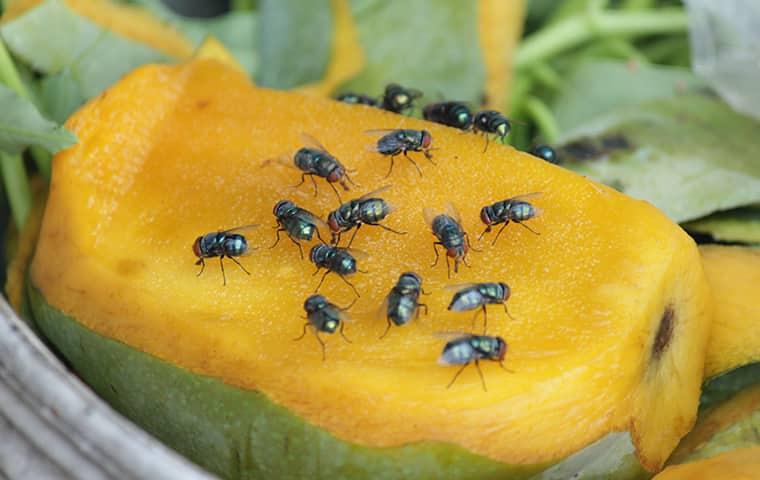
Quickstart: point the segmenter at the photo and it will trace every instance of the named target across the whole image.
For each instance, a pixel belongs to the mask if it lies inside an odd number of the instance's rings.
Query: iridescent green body
[[[486,384],[479,366],[479,360],[486,360],[497,361],[502,368],[506,370],[503,364],[503,362],[507,349],[507,345],[503,338],[497,336],[477,335],[464,335],[450,341],[445,345],[442,353],[439,359],[439,364],[446,365],[463,365],[457,372],[447,388],[451,387],[459,375],[470,363],[474,362],[480,377],[482,384],[483,390],[487,391]]]
[[[396,113],[400,113],[413,107],[413,100],[422,96],[422,92],[412,89],[408,89],[396,83],[392,83],[386,86],[381,102],[381,108]]]
[[[547,145],[538,145],[531,150],[531,154],[553,164],[559,164],[560,160],[558,155],[556,151],[551,146]]]
[[[422,290],[421,285],[422,281],[418,274],[411,272],[405,272],[400,275],[395,286],[391,290],[386,298],[384,306],[384,313],[387,320],[387,327],[381,338],[383,338],[388,332],[392,323],[398,326],[404,325],[410,322],[413,318],[419,317],[419,308],[423,307],[427,315],[427,306],[419,302],[419,297]]]
[[[325,277],[331,272],[335,273],[347,284],[352,288],[357,297],[361,296],[354,286],[344,277],[353,274],[357,271],[357,264],[356,260],[349,250],[345,248],[335,247],[324,244],[314,245],[310,252],[310,259],[317,267],[317,272],[321,269],[327,269],[314,292],[318,291],[324,281]]]
[[[302,334],[294,340],[301,340],[305,335],[308,327],[313,328],[316,337],[322,348],[322,359],[325,360],[325,345],[319,334],[321,332],[331,334],[338,330],[343,338],[349,343],[351,343],[345,336],[343,332],[344,326],[343,321],[346,317],[344,310],[331,303],[322,295],[315,294],[308,297],[304,303],[304,309],[307,315],[307,321],[304,325]]]
[[[472,127],[473,121],[473,114],[469,107],[464,102],[451,101],[436,103],[426,105],[423,110],[423,117],[427,120],[463,130],[468,130]]]
[[[322,241],[317,224],[320,222],[316,216],[304,209],[299,207],[294,203],[288,200],[281,200],[274,206],[273,213],[277,221],[276,241],[270,248],[276,246],[280,239],[279,234],[281,231],[285,231],[292,242],[298,246],[302,259],[303,253],[302,248],[298,240],[303,240],[310,241],[313,237],[315,233]]]
[[[510,221],[517,223],[534,233],[538,234],[522,222],[535,218],[539,213],[539,209],[524,199],[538,195],[538,192],[517,196],[488,205],[482,208],[480,214],[481,221],[486,225],[486,228],[479,238],[482,238],[485,233],[490,232],[493,226],[499,224],[504,224],[492,242],[494,244],[503,230]]]
[[[510,296],[510,288],[506,283],[500,282],[483,282],[463,285],[453,296],[448,308],[451,311],[469,311],[477,309],[481,310],[484,316],[484,332],[487,328],[487,316],[486,305],[491,304],[502,304],[508,316],[509,314],[507,310],[506,303]]]

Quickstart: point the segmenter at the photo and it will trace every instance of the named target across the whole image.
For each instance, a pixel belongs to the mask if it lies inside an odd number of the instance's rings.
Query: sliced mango
[[[700,247],[704,266],[715,301],[715,317],[709,343],[705,366],[705,377],[710,378],[748,364],[760,361],[760,295],[760,249],[754,248],[710,245]]]
[[[698,421],[694,428],[681,442],[668,463],[678,464],[711,457],[729,450],[760,445],[760,438],[757,433],[760,428],[760,383],[747,388],[715,407],[704,413]]]
[[[193,54],[194,47],[191,41],[182,34],[141,7],[119,3],[108,0],[64,0],[66,5],[74,11],[96,23],[106,29],[131,40],[148,45],[172,58],[187,59]],[[10,3],[2,18],[3,22],[9,22],[44,2],[44,0],[18,0]]]
[[[654,477],[654,480],[694,480],[698,479],[713,480],[757,480],[760,476],[760,446],[756,446],[729,451],[708,459],[669,467]]]
[[[526,478],[613,435],[632,440],[639,463],[652,472],[659,468],[695,420],[712,306],[698,250],[686,234],[652,206],[506,146],[492,144],[484,154],[482,137],[374,109],[358,109],[332,100],[255,88],[242,73],[215,60],[199,59],[179,66],[148,66],[136,70],[75,114],[67,124],[81,142],[55,157],[50,194],[30,275],[37,321],[85,378],[92,379],[120,408],[197,461],[228,477],[273,470],[283,478],[308,470],[316,478],[340,475],[356,478]],[[344,163],[359,186],[342,193],[344,199],[392,184],[383,196],[397,208],[384,222],[408,233],[398,236],[379,228],[362,227],[352,246],[368,253],[351,280],[361,293],[345,331],[352,343],[326,335],[327,361],[312,334],[294,343],[303,328],[303,302],[318,285],[312,267],[287,240],[269,250],[274,239],[272,206],[285,197],[322,216],[338,206],[333,192],[319,179],[317,198],[308,183],[298,188],[299,171],[267,161],[302,147],[302,131],[316,138]],[[471,330],[472,315],[446,311],[451,295],[445,285],[474,281],[506,281],[512,289],[508,318],[499,308],[489,309],[489,334],[502,336],[509,345],[504,372],[496,363],[480,362],[488,392],[472,365],[447,389],[456,369],[435,363],[445,343],[435,332]],[[422,207],[442,209],[452,201],[474,243],[466,266],[449,280],[442,260],[432,268],[434,238],[423,218]],[[228,261],[226,287],[215,261],[199,277],[191,245],[200,234],[250,223],[261,225],[247,238],[258,250],[239,260],[251,273],[250,277]],[[376,311],[401,271],[420,273],[430,314],[379,339],[386,322],[366,313]],[[495,245],[477,241],[481,206],[528,192],[542,192],[532,200],[543,212],[529,224],[539,235],[510,224]],[[423,170],[421,177],[404,157],[397,158],[392,178],[384,179],[390,159],[370,150],[376,139],[366,130],[399,127],[430,130],[435,165],[411,152]],[[171,409],[173,381],[163,386],[169,396],[121,403],[109,384],[139,392],[161,383],[158,366],[142,377],[123,367],[137,354],[183,372],[205,393],[184,397]],[[265,402],[224,420],[197,421],[188,402],[223,402],[211,379],[218,379],[243,397]],[[320,291],[339,306],[351,303],[354,294],[340,279],[331,274]],[[217,438],[227,457],[247,460],[218,463],[198,452],[198,437]],[[286,451],[313,427],[320,443],[292,460]],[[76,338],[97,344],[114,365],[87,355]],[[283,449],[260,456],[254,446],[285,441]],[[329,468],[319,469],[324,455],[339,459]]]

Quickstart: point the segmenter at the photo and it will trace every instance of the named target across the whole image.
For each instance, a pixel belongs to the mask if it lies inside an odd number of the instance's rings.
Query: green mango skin
[[[637,462],[628,433],[612,433],[557,464],[515,465],[504,464],[471,453],[456,445],[428,442],[389,448],[374,448],[353,444],[339,439],[322,429],[310,424],[270,401],[264,394],[234,387],[216,379],[195,374],[93,332],[47,303],[39,290],[28,284],[28,293],[34,319],[39,329],[76,373],[113,407],[162,441],[204,468],[224,478],[237,479],[371,479],[375,480],[392,479],[515,479],[551,480],[567,478],[586,479],[635,479],[651,477]]]

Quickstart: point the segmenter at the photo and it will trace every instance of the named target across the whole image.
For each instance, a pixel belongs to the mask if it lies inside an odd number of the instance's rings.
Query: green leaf
[[[553,103],[553,110],[561,132],[567,132],[593,119],[616,109],[655,99],[666,98],[704,86],[703,82],[688,69],[640,64],[633,65],[625,62],[606,61],[582,62],[566,79],[561,90]]]
[[[709,234],[717,241],[746,243],[751,244],[760,244],[760,205],[746,207],[722,212],[718,212],[707,217],[690,222],[683,225],[686,230],[705,234]]]
[[[62,123],[75,111],[86,102],[87,98],[81,91],[81,83],[70,69],[65,69],[60,72],[46,76],[39,82],[39,93],[40,101],[44,106],[45,112],[49,117],[57,122]]]
[[[701,413],[712,406],[722,402],[744,388],[760,383],[760,362],[755,362],[730,371],[726,373],[709,380],[703,385],[699,409]]]
[[[0,150],[10,154],[18,154],[30,145],[38,145],[52,152],[56,152],[75,143],[76,139],[73,134],[60,127],[55,123],[45,119],[31,102],[18,96],[13,91],[0,84],[0,103],[3,107],[0,111]]]
[[[344,90],[351,90],[372,95],[380,95],[387,84],[393,82],[423,91],[426,96],[423,101],[435,101],[442,95],[447,98],[480,104],[482,99],[485,73],[478,36],[477,2],[428,0],[415,0],[401,4],[380,0],[350,0],[351,10],[358,29],[361,45],[366,57],[366,68],[360,75],[344,86]]]
[[[93,97],[134,68],[145,63],[166,61],[168,57],[149,47],[116,35],[72,11],[61,0],[48,0],[38,6],[1,27],[0,32],[8,46],[15,55],[32,66],[35,70],[52,75],[69,68],[81,92],[87,98]]]
[[[191,18],[176,14],[160,0],[139,0],[132,2],[147,9],[159,18],[170,24],[183,33],[198,46],[207,36],[212,35],[223,44],[251,76],[255,76],[258,68],[258,53],[256,49],[258,21],[257,12],[248,10],[239,10],[215,17],[209,18]]]
[[[714,212],[760,203],[760,134],[760,122],[737,113],[716,97],[702,94],[689,94],[624,108],[588,124],[565,137],[563,145],[558,146],[558,152],[567,167],[607,184],[634,197],[647,200],[662,210],[674,221],[681,222],[702,217]]]
[[[258,30],[259,38],[257,44],[260,64],[257,82],[262,86],[285,89],[320,80],[324,76],[330,57],[332,34],[332,11],[328,0],[313,0],[306,2],[299,0],[262,0],[259,5],[260,26]]]

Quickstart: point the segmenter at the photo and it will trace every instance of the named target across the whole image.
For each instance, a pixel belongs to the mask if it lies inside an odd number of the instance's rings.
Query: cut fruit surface
[[[669,467],[654,477],[654,480],[691,480],[698,479],[721,480],[757,480],[760,476],[760,446],[745,448],[730,451],[708,459]]]
[[[696,246],[684,232],[651,206],[508,147],[491,144],[485,154],[483,138],[391,113],[296,94],[254,88],[239,71],[212,60],[197,60],[180,66],[148,66],[137,70],[83,108],[66,123],[81,142],[55,157],[50,195],[30,278],[46,303],[88,329],[187,370],[261,395],[342,441],[377,450],[431,442],[453,445],[488,461],[518,466],[545,465],[558,461],[615,431],[630,431],[641,464],[650,470],[659,468],[695,419],[712,304]],[[396,208],[383,223],[408,234],[399,235],[371,226],[361,228],[352,247],[368,252],[351,280],[361,293],[344,331],[352,343],[325,334],[327,361],[311,333],[298,343],[292,340],[302,332],[303,303],[318,284],[312,267],[286,239],[272,250],[275,202],[288,198],[323,217],[337,206],[335,195],[321,178],[316,199],[308,182],[297,189],[299,171],[263,161],[292,153],[302,146],[302,131],[314,137],[347,166],[358,187],[339,192],[345,201],[391,183],[383,195]],[[480,362],[489,390],[484,392],[475,367],[468,367],[450,389],[446,388],[457,369],[435,363],[445,343],[435,332],[471,330],[472,315],[446,311],[451,294],[442,287],[455,282],[503,281],[510,285],[509,320],[500,307],[489,309],[488,332],[507,341],[506,372],[493,362]],[[443,259],[433,268],[433,237],[422,216],[422,208],[442,209],[452,201],[476,247],[454,278],[448,280]],[[228,261],[225,287],[216,260],[198,277],[191,245],[200,234],[252,223],[261,225],[247,239],[258,250],[239,260],[251,273],[250,277]],[[379,340],[386,322],[366,313],[375,311],[401,272],[411,270],[421,275],[430,313]],[[384,128],[423,128],[432,132],[434,165],[412,151],[423,176],[401,156],[390,179],[384,178],[390,160],[370,150],[377,138],[364,132]],[[478,244],[481,206],[529,192],[542,192],[532,200],[544,213],[529,222],[540,235],[510,224],[494,246],[493,232]],[[350,287],[331,274],[320,291],[336,304],[347,305],[354,299]]]
[[[703,263],[715,304],[715,316],[709,341],[705,366],[705,377],[710,378],[741,366],[760,361],[760,249],[756,248],[711,245],[700,247]]]

